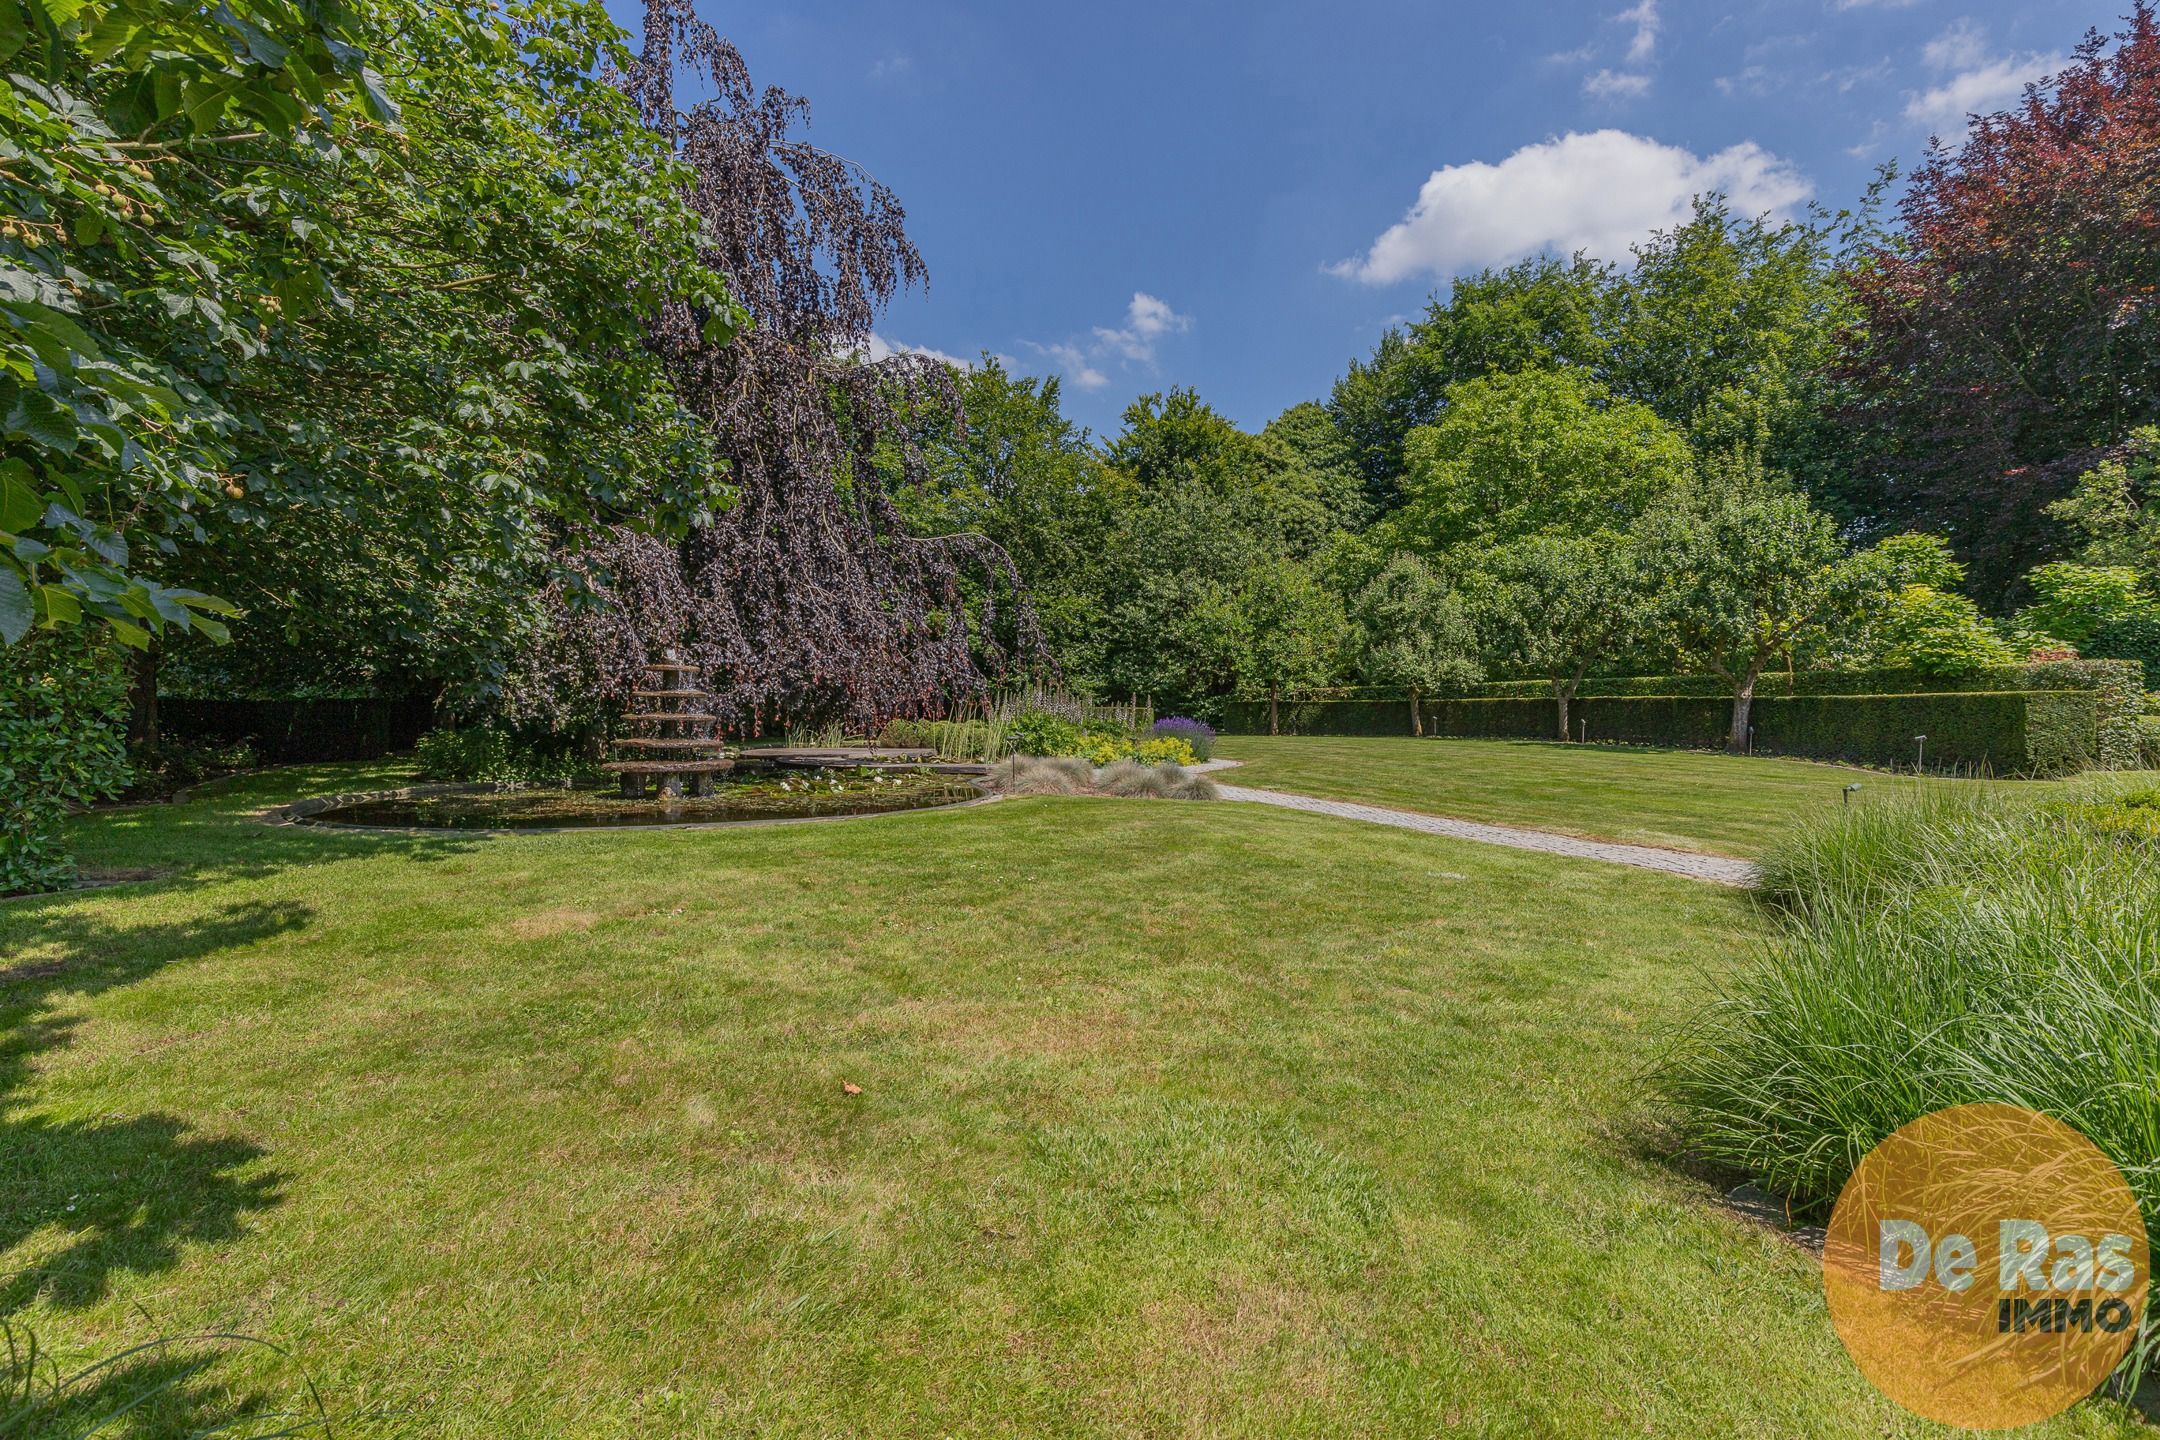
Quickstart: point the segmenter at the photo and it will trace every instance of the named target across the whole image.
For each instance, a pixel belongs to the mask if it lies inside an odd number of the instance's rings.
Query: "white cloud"
[[[1930,67],[1940,70],[1965,70],[1988,63],[1985,30],[1968,19],[1960,19],[1923,48],[1923,59]]]
[[[1661,29],[1660,0],[1638,0],[1638,3],[1609,17],[1610,23],[1631,26],[1624,59],[1620,67],[1606,66],[1586,75],[1581,86],[1585,94],[1593,98],[1608,101],[1640,98],[1649,92],[1654,82],[1647,70],[1653,65]],[[1565,65],[1589,65],[1605,46],[1600,40],[1576,48],[1546,56],[1547,63]]]
[[[1123,325],[1095,327],[1088,338],[1059,343],[1026,342],[1029,347],[1052,362],[1057,371],[1078,388],[1088,391],[1101,389],[1111,382],[1105,367],[1115,360],[1134,365],[1153,366],[1160,339],[1191,330],[1193,319],[1176,311],[1169,303],[1144,291],[1136,291],[1129,301]]]
[[[1100,344],[1136,363],[1152,363],[1155,357],[1155,342],[1166,334],[1183,332],[1190,329],[1191,319],[1176,312],[1166,302],[1144,292],[1136,292],[1129,303],[1125,326],[1120,328],[1098,327],[1093,331]]]
[[[1929,126],[1939,133],[1963,132],[1968,115],[1995,111],[2016,100],[2026,87],[2062,69],[2067,59],[2059,54],[1994,55],[1990,52],[1985,31],[1968,20],[1960,20],[1923,48],[1922,58],[1929,67],[1948,76],[1932,87],[1910,95],[1903,114],[1908,121]]]
[[[1096,391],[1110,384],[1108,375],[1094,365],[1085,350],[1078,346],[1069,344],[1042,344],[1026,342],[1032,348],[1052,361],[1056,370],[1069,382],[1084,391]]]
[[[1629,65],[1642,65],[1654,56],[1661,27],[1659,12],[1659,0],[1641,0],[1637,5],[1616,15],[1614,19],[1619,22],[1632,24],[1635,28],[1626,57]]]
[[[1627,99],[1638,98],[1648,93],[1652,84],[1651,78],[1644,74],[1601,69],[1584,78],[1583,89],[1586,94],[1599,99]]]
[[[868,360],[874,363],[900,356],[915,356],[939,361],[963,370],[973,369],[973,362],[934,348],[890,340],[874,333],[869,338],[865,351]]]
[[[1812,196],[1812,185],[1785,161],[1749,141],[1706,157],[1630,133],[1610,129],[1569,135],[1520,149],[1497,164],[1475,161],[1433,171],[1405,218],[1378,236],[1365,255],[1331,267],[1336,274],[1381,285],[1423,274],[1445,277],[1475,266],[1504,263],[1540,252],[1567,254],[1581,249],[1606,259],[1624,259],[1631,244],[1684,220],[1695,195],[1721,191],[1741,213],[1786,213]]]

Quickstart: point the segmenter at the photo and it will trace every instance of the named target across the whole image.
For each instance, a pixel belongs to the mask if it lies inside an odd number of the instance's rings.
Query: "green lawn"
[[[149,1434],[247,1399],[282,1408],[311,1376],[344,1437],[1483,1435],[1931,1435],[1871,1391],[1837,1347],[1808,1255],[1722,1210],[1705,1184],[1653,1158],[1641,1096],[1662,1032],[1752,940],[1751,902],[1716,886],[1241,805],[1048,799],[837,824],[727,831],[422,838],[265,829],[241,818],[252,807],[380,777],[348,766],[260,777],[181,806],[100,817],[80,829],[90,864],[171,869],[150,883],[0,906],[0,1271],[0,1313],[74,1363],[162,1334],[232,1328],[285,1348],[216,1353]],[[2045,1434],[2125,1434],[2118,1412],[2089,1405]]]
[[[1217,755],[1245,762],[1239,770],[1219,778],[1229,782],[1617,841],[1755,858],[1795,819],[1842,805],[1846,785],[1859,782],[1861,804],[1922,781],[1800,760],[1521,741],[1388,738],[1235,737],[1220,740]]]

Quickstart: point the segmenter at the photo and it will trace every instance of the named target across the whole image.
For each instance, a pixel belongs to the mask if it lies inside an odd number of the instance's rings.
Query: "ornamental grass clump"
[[[1212,800],[1220,797],[1212,781],[1172,764],[1149,765],[1130,758],[1119,760],[1098,770],[1083,756],[1043,757],[1013,754],[992,767],[987,778],[992,789],[1006,795],[1103,795],[1121,798],[1153,798],[1187,800]]]
[[[2149,1217],[2160,1216],[2160,832],[2143,822],[2160,798],[2096,786],[2067,801],[2042,802],[1979,789],[1923,792],[1890,804],[1856,809],[1802,831],[1766,860],[1764,886],[1777,934],[1675,1046],[1662,1075],[1685,1142],[1697,1156],[1745,1173],[1807,1213],[1823,1214],[1861,1158],[1894,1130],[1931,1111],[1972,1102],[2010,1103],[2057,1117],[2086,1134],[2121,1167]]]
[[[1088,793],[1094,772],[1087,762],[1076,757],[1044,757],[1016,754],[1007,757],[991,768],[988,778],[992,788],[1006,795],[1076,795]]]

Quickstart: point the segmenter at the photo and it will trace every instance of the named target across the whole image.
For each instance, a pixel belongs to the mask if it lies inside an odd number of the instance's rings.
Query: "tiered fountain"
[[[648,665],[642,688],[632,692],[638,706],[622,718],[638,733],[613,742],[620,756],[602,767],[618,776],[622,799],[643,799],[649,783],[655,783],[662,798],[705,797],[712,793],[713,777],[735,768],[718,733],[719,718],[698,708],[699,702],[715,698],[699,687],[700,668],[673,660],[671,651],[669,660]]]

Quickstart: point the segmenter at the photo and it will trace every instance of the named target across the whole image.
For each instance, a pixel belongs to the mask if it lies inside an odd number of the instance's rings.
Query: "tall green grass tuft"
[[[2098,789],[2067,803],[2040,803],[1975,789],[1919,792],[1907,800],[1855,810],[1803,830],[1766,859],[1764,886],[1777,929],[1773,940],[1674,1047],[1662,1076],[1689,1148],[1791,1198],[1800,1213],[1823,1213],[1861,1158],[1891,1132],[1929,1111],[1990,1100],[2051,1114],[2084,1132],[2123,1169],[2150,1222],[2160,1215],[2160,841],[2135,825],[2108,820],[2151,802]]]

